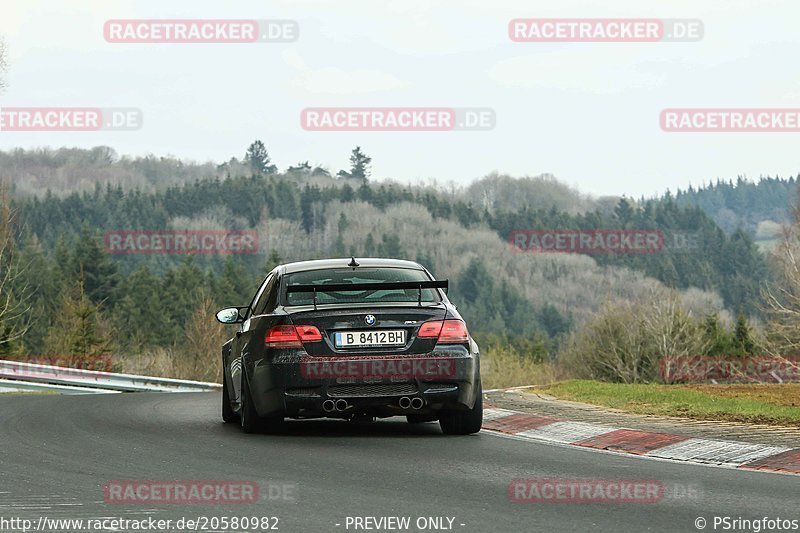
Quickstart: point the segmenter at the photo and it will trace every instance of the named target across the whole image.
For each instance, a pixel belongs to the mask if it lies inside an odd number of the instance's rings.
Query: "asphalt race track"
[[[409,516],[412,532],[419,517],[450,517],[453,530],[467,532],[500,531],[697,531],[695,519],[704,517],[711,532],[713,517],[800,519],[800,477],[650,460],[517,440],[488,433],[464,437],[443,437],[437,424],[408,425],[401,417],[367,424],[330,421],[295,421],[280,435],[244,435],[238,427],[220,422],[218,393],[135,393],[77,396],[0,394],[0,518],[96,518],[100,517],[155,518],[258,516],[278,517],[279,532],[356,531],[352,517]],[[111,480],[250,480],[265,485],[295,488],[285,498],[263,494],[259,504],[219,505],[105,504],[103,486]],[[667,489],[665,497],[657,503],[512,503],[509,498],[509,482],[521,478],[658,480]]]

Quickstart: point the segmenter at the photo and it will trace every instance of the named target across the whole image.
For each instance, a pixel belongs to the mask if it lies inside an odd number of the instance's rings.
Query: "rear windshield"
[[[288,285],[348,284],[419,281],[431,281],[425,271],[401,268],[358,268],[354,270],[349,269],[328,269],[300,272],[288,274]],[[417,302],[419,297],[419,289],[377,289],[373,290],[349,291],[317,291],[316,304],[356,303],[407,302]],[[287,293],[287,306],[312,305],[314,298],[313,293],[299,292]],[[440,298],[436,289],[422,289],[422,302],[439,302]]]

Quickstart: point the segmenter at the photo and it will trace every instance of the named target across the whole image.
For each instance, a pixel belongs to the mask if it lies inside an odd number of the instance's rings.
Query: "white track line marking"
[[[513,415],[520,413],[513,411],[504,409],[492,408],[484,409],[483,416],[483,421],[489,421]]]
[[[606,427],[598,426],[582,422],[570,422],[562,421],[553,423],[529,430],[518,432],[517,435],[532,438],[568,444],[574,443],[615,431],[619,428]]]
[[[686,460],[701,461],[732,464],[738,466],[754,460],[773,455],[789,450],[789,448],[772,446],[695,438],[666,446],[650,452],[645,455],[680,460]]]

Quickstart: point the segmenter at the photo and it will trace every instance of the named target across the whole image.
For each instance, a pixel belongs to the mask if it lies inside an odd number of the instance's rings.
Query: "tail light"
[[[465,323],[460,320],[451,319],[442,321],[430,321],[423,323],[420,328],[417,336],[421,338],[437,338],[437,343],[460,343],[468,341],[468,332]]]
[[[316,342],[322,340],[322,336],[318,328],[314,326],[304,325],[297,326],[291,325],[272,326],[267,332],[265,336],[265,346],[275,348],[297,348],[302,347],[302,342]]]
[[[431,338],[433,337],[438,338],[442,328],[443,321],[429,321],[422,324],[418,332],[417,336],[421,338]]]
[[[305,325],[295,326],[297,333],[299,337],[302,342],[313,342],[322,341],[322,336],[320,332],[317,327],[313,326]]]

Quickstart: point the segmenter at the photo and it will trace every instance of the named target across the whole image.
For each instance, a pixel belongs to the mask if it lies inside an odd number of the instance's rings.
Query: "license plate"
[[[367,331],[357,331],[335,332],[335,344],[337,348],[344,347],[368,347],[401,346],[405,345],[405,330],[371,330]]]

